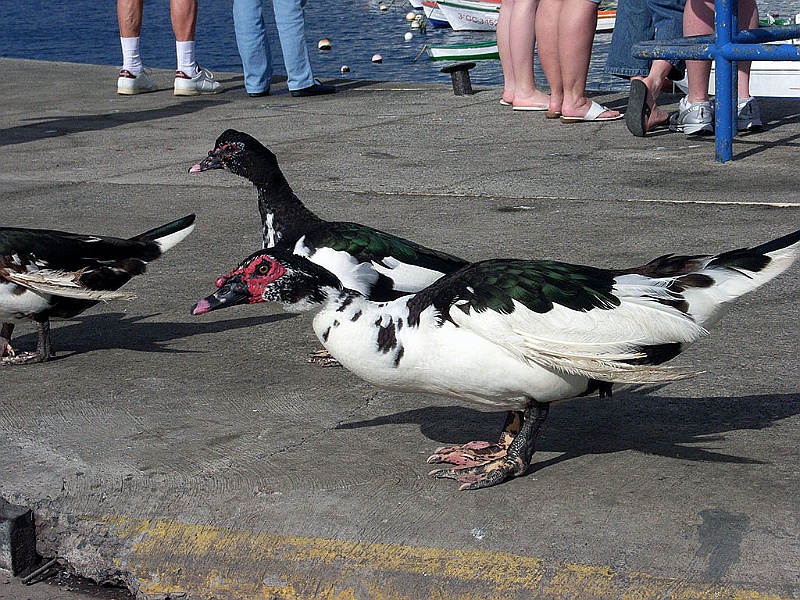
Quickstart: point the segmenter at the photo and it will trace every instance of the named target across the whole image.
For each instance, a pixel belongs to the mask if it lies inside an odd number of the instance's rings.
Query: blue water
[[[494,33],[462,32],[430,28],[424,33],[415,32],[411,42],[404,41],[404,35],[410,28],[405,16],[412,9],[405,0],[383,0],[390,8],[385,12],[379,11],[380,0],[309,0],[306,6],[307,34],[314,74],[322,78],[366,79],[399,82],[450,83],[450,77],[439,71],[448,62],[430,61],[425,53],[419,54],[425,44],[447,44],[494,39]],[[121,54],[115,4],[112,0],[71,0],[60,2],[37,0],[3,0],[0,6],[0,56],[120,66]],[[203,66],[212,70],[241,72],[242,68],[235,42],[230,0],[199,0],[199,13],[196,36],[198,59]],[[169,0],[146,0],[141,50],[143,60],[148,67],[173,69],[176,63],[174,41],[169,18]],[[597,34],[587,88],[594,90],[625,89],[621,80],[603,74],[602,69],[611,34]],[[473,85],[503,85],[499,60],[483,60],[470,72]],[[284,72],[274,22],[269,22],[277,75]],[[799,12],[799,0],[780,0],[787,10],[781,12]],[[327,37],[333,45],[331,51],[318,51],[317,42]],[[376,52],[384,58],[382,64],[373,63],[371,59]],[[342,65],[350,66],[350,73],[340,73]],[[537,64],[537,80],[545,81]]]

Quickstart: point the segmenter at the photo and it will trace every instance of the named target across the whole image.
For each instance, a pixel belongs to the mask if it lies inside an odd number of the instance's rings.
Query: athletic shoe
[[[678,112],[671,115],[670,122],[670,131],[677,132],[682,132],[687,135],[694,134],[702,134],[713,133],[714,129],[714,112],[710,101],[689,103],[685,97],[680,100]]]
[[[760,114],[760,109],[755,99],[751,97],[749,98],[740,98],[737,103],[738,127],[738,131],[747,131],[760,130],[763,126]]]
[[[184,72],[179,70],[176,73],[174,83],[174,95],[179,96],[186,96],[204,94],[213,94],[221,91],[221,85],[214,80],[214,75],[209,71],[198,66],[198,70],[197,74],[191,77]]]
[[[117,94],[132,95],[149,92],[156,91],[158,87],[151,77],[144,71],[138,75],[134,75],[129,71],[125,69],[120,69],[117,87]]]

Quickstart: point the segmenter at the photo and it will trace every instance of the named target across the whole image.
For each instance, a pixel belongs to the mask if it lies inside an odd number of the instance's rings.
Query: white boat
[[[440,9],[454,31],[496,31],[500,8],[500,3],[482,0],[437,0]]]
[[[498,48],[495,40],[483,42],[462,44],[435,46],[427,46],[426,50],[431,60],[467,60],[498,59],[499,55]]]
[[[422,4],[425,15],[429,24],[433,27],[441,28],[446,27],[451,27],[449,22],[442,12],[437,2],[433,0],[423,0]]]
[[[479,0],[423,0],[423,7],[430,23],[435,27],[443,27],[450,26],[456,31],[496,31],[500,8],[500,3],[495,1]],[[609,33],[613,31],[616,19],[616,9],[599,9],[596,29],[596,33]]]

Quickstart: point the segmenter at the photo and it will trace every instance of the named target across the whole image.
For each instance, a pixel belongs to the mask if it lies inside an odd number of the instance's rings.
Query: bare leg
[[[559,45],[559,19],[565,0],[539,0],[535,25],[539,59],[543,69],[550,88],[550,113],[555,116],[561,113],[564,93],[558,45]]]
[[[120,37],[125,38],[139,37],[141,32],[142,23],[143,5],[144,0],[117,0],[117,12]]]
[[[564,7],[560,12],[558,25],[559,29],[558,52],[560,59],[564,96],[562,110],[563,116],[580,117],[586,115],[592,104],[585,91],[597,20],[597,5],[587,0],[565,0]],[[619,111],[607,110],[597,116],[604,118],[619,116]]]
[[[687,0],[684,12],[684,19],[683,24],[685,36],[706,35],[714,32],[714,9],[713,4],[704,0]],[[687,102],[692,103],[709,101],[708,89],[711,67],[711,61],[703,61],[687,60],[686,65],[688,80],[688,87]]]
[[[513,103],[515,87],[514,69],[511,57],[510,44],[510,29],[514,0],[502,0],[497,27],[497,42],[504,82],[504,86],[502,98],[505,102],[509,104]]]
[[[172,25],[176,41],[181,42],[194,41],[197,15],[197,0],[170,0],[170,12]]]

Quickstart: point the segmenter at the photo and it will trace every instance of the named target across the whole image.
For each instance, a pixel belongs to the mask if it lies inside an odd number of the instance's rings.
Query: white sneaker
[[[198,71],[196,75],[191,77],[182,71],[176,71],[174,83],[174,95],[179,96],[185,96],[203,94],[213,94],[221,91],[221,85],[214,80],[214,75],[209,71],[198,66]]]
[[[737,108],[737,114],[738,116],[737,123],[739,131],[753,131],[762,129],[763,125],[760,116],[760,109],[755,99],[751,97],[749,98],[742,98],[738,99]]]
[[[714,111],[710,101],[689,103],[685,97],[679,101],[679,111],[671,115],[669,130],[675,132],[682,132],[687,135],[694,134],[709,134],[714,132]]]
[[[117,94],[130,95],[155,91],[159,88],[149,75],[144,71],[138,75],[134,75],[129,71],[125,69],[121,69],[119,75],[117,87]]]

